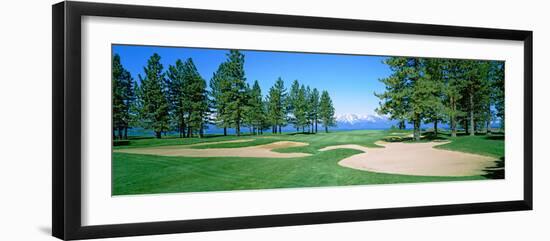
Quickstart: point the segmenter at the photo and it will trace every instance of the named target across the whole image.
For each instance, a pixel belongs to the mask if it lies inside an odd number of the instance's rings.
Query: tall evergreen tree
[[[421,58],[391,57],[385,61],[392,71],[392,75],[387,78],[381,80],[386,86],[386,91],[381,94],[375,94],[382,100],[381,107],[377,110],[383,114],[388,113],[392,114],[390,118],[405,118],[413,123],[413,138],[418,141],[420,138],[420,125],[425,118],[430,117],[430,113],[434,113],[434,106],[439,106],[441,101],[439,94],[438,96],[439,86],[426,72],[427,60]]]
[[[163,66],[160,62],[161,57],[156,52],[147,60],[147,65],[144,69],[145,74],[143,77],[139,74],[140,84],[138,97],[140,108],[139,113],[142,126],[146,129],[154,130],[156,138],[161,138],[161,134],[169,129],[169,106],[168,97],[165,79],[165,73],[163,73]]]
[[[380,79],[378,80],[385,84],[385,91],[382,93],[373,93],[380,99],[379,106],[376,110],[377,113],[381,115],[389,115],[389,119],[397,120],[399,129],[405,129],[405,121],[408,119],[410,107],[410,100],[408,94],[408,85],[406,80],[407,76],[407,72],[404,68],[406,62],[406,58],[400,58],[395,57],[384,60],[385,64],[389,65],[393,73],[389,77]]]
[[[127,139],[127,132],[132,118],[131,113],[132,107],[135,100],[134,86],[134,82],[129,71],[124,68],[121,63],[120,56],[115,54],[112,61],[112,98],[113,132],[113,139]]]
[[[505,93],[504,88],[505,84],[504,79],[505,67],[504,62],[498,61],[491,61],[491,65],[492,91],[492,97],[496,113],[496,115],[500,120],[501,128],[504,129],[505,122],[504,119],[504,107]]]
[[[464,108],[467,113],[467,120],[466,124],[468,127],[467,129],[470,136],[474,136],[478,125],[477,121],[481,115],[479,113],[487,111],[486,105],[482,102],[488,100],[488,92],[486,91],[488,86],[487,81],[489,68],[486,61],[470,60],[462,60],[461,63],[464,73],[462,95],[465,97]]]
[[[265,122],[265,118],[264,105],[261,92],[261,89],[257,80],[253,83],[253,87],[249,91],[249,99],[247,105],[246,114],[246,118],[247,122],[251,128],[251,132],[254,134],[259,134],[262,129]]]
[[[218,127],[223,128],[224,136],[228,135],[227,134],[227,130],[230,126],[231,120],[228,118],[230,117],[227,113],[227,103],[224,102],[224,93],[227,93],[230,89],[230,84],[228,76],[227,66],[228,66],[227,62],[221,63],[211,79],[209,85],[211,90],[210,94],[212,98],[211,101],[211,106],[215,113],[215,123]]]
[[[186,102],[185,108],[187,112],[188,119],[187,123],[187,135],[190,136],[196,132],[201,138],[204,133],[205,124],[207,121],[209,110],[209,106],[206,88],[206,82],[199,74],[191,58],[188,58],[185,63],[185,69],[184,82],[186,85],[184,90],[185,94],[188,98]]]
[[[272,133],[282,133],[282,126],[286,125],[287,109],[286,100],[287,96],[286,91],[283,80],[279,77],[275,84],[270,88],[267,99],[267,103],[268,119],[271,124],[272,128]]]
[[[459,119],[466,114],[461,110],[460,103],[462,103],[462,96],[460,90],[462,88],[463,70],[460,64],[460,60],[440,60],[441,66],[443,73],[443,88],[442,88],[444,103],[444,114],[447,116],[451,131],[451,136],[456,138],[457,134],[457,128]]]
[[[187,97],[188,91],[185,91],[188,85],[185,81],[186,69],[185,64],[179,58],[174,65],[170,65],[168,69],[167,76],[168,81],[169,85],[169,98],[171,106],[171,118],[178,131],[180,137],[186,137],[186,132],[187,128],[186,124],[188,117],[188,109],[185,108],[188,104],[189,95]]]
[[[312,126],[312,130],[317,134],[317,130],[319,118],[319,105],[320,105],[319,101],[320,96],[319,95],[319,91],[315,88],[314,87],[309,98],[310,110],[310,117]]]
[[[302,132],[305,132],[305,127],[309,124],[307,123],[308,119],[307,110],[308,105],[307,100],[307,96],[306,89],[304,85],[301,85],[300,89],[299,89],[297,97],[295,101],[294,111],[295,119],[295,127],[298,128],[302,128]]]
[[[494,104],[493,103],[492,92],[494,91],[492,87],[493,85],[492,70],[491,61],[479,61],[477,64],[479,82],[479,86],[475,108],[476,108],[476,125],[477,129],[484,133],[490,133],[490,123],[491,123],[493,114],[491,108]]]
[[[321,95],[319,109],[319,115],[323,125],[325,128],[325,132],[328,133],[328,128],[336,125],[336,121],[334,116],[335,112],[332,101],[327,91],[323,91]]]
[[[300,131],[299,130],[299,125],[297,120],[297,116],[296,112],[298,111],[298,105],[299,105],[298,101],[298,97],[300,90],[300,85],[298,81],[299,80],[294,80],[289,91],[287,99],[287,111],[290,115],[288,119],[288,122],[292,123],[296,129],[296,132]]]
[[[225,109],[224,114],[230,122],[231,125],[235,127],[237,136],[239,136],[241,131],[241,126],[243,121],[245,108],[248,101],[248,94],[244,68],[244,56],[239,50],[231,50],[228,55],[227,68],[227,72],[228,90],[222,93],[222,100],[225,105]]]
[[[431,103],[430,102],[431,107],[427,111],[426,118],[426,122],[433,123],[433,129],[436,136],[438,133],[438,124],[445,119],[444,111],[445,107],[443,103],[444,101],[444,97],[443,93],[444,83],[443,79],[444,75],[444,63],[442,59],[424,59],[425,69],[424,77],[426,84],[428,88],[428,99]]]
[[[309,86],[306,86],[305,91],[305,106],[306,118],[306,122],[308,130],[308,133],[312,133],[313,131],[313,111],[312,106],[310,101],[311,101],[312,90],[311,89]]]

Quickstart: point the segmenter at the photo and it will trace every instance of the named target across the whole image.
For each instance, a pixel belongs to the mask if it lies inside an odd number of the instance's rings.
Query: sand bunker
[[[197,146],[213,145],[218,144],[235,143],[240,143],[253,141],[255,139],[239,139],[237,140],[224,141],[210,142],[206,142],[198,143],[194,144],[186,145],[186,147]]]
[[[357,145],[346,145],[330,146],[319,150],[324,151],[339,149],[353,149],[365,152],[363,153],[354,155],[340,161],[339,165],[355,169],[384,173],[413,175],[432,176],[463,176],[480,175],[485,174],[484,169],[494,166],[496,158],[479,155],[432,148],[435,146],[449,143],[447,142],[409,143],[397,143],[377,142],[376,144],[386,148],[370,148]]]
[[[139,148],[123,149],[115,150],[115,152],[138,154],[143,154],[167,156],[203,157],[247,157],[270,158],[288,158],[309,156],[312,154],[304,153],[278,153],[271,150],[275,149],[305,146],[309,145],[308,143],[288,141],[280,141],[268,144],[247,147],[233,148],[219,148],[197,149],[192,149],[188,147],[200,145],[242,142],[250,141],[253,139],[249,139],[245,140],[241,140],[218,142],[200,143],[191,145],[167,146],[157,147]]]

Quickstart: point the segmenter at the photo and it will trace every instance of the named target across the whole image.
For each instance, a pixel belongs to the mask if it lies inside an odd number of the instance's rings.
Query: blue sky
[[[252,51],[241,51],[245,56],[245,74],[248,83],[252,84],[254,80],[258,80],[264,96],[279,76],[283,79],[288,90],[293,80],[297,79],[302,84],[315,88],[328,91],[333,101],[337,115],[349,113],[356,114],[374,114],[374,110],[378,105],[378,99],[374,96],[373,91],[380,92],[384,91],[384,85],[377,79],[387,77],[390,73],[390,69],[381,62],[386,57],[372,56],[364,56],[329,54],[319,54],[286,52]],[[134,79],[138,80],[138,74],[144,75],[143,68],[146,64],[149,57],[154,53],[158,53],[165,70],[179,59],[192,58],[201,76],[208,82],[221,62],[226,60],[228,50],[196,48],[117,45],[112,45],[113,54],[119,54],[123,65],[131,74]]]

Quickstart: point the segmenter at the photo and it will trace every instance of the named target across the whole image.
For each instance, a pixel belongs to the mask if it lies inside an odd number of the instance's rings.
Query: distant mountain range
[[[370,129],[385,129],[397,124],[397,122],[390,120],[386,117],[377,115],[371,115],[367,114],[361,115],[347,113],[349,114],[341,114],[336,116],[337,127],[334,129],[343,130]]]

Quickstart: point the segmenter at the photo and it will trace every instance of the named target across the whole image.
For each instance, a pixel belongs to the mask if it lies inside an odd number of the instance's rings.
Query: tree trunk
[[[470,110],[470,114],[469,112],[470,118],[469,123],[470,121],[469,128],[469,134],[470,136],[474,136],[475,134],[475,129],[474,131],[475,126],[474,113],[474,103],[473,90],[470,90],[469,100]]]
[[[192,131],[193,131],[191,127],[192,126],[188,126],[187,131],[187,137],[190,138],[192,137]]]
[[[238,121],[236,124],[236,135],[239,136],[240,136],[240,124]]]
[[[224,131],[223,134],[225,136],[227,136],[227,127],[224,127],[223,130]]]
[[[157,139],[161,139],[161,131],[155,131],[155,136]]]
[[[280,124],[278,128],[280,129],[278,129],[278,133],[281,134],[282,133],[282,129]]]
[[[434,122],[434,133],[437,137],[438,131],[438,122],[437,118]]]
[[[400,120],[398,125],[398,129],[403,130],[405,129],[405,121],[404,120]]]
[[[488,113],[486,125],[486,132],[487,134],[491,134],[491,115],[490,106],[488,109]]]
[[[122,137],[122,129],[120,126],[118,129],[118,139],[122,139],[123,135]]]
[[[414,128],[413,133],[413,137],[415,141],[420,141],[420,121],[418,117],[418,115],[416,115],[414,120],[413,122]]]
[[[452,117],[451,120],[451,137],[455,137],[457,136],[456,125],[456,120],[455,122],[454,117]]]
[[[450,99],[451,109],[450,121],[451,127],[451,137],[455,137],[457,136],[456,125],[456,119],[455,115],[456,111],[456,104],[453,96],[452,95]]]
[[[114,127],[112,131],[113,140],[116,140],[116,130]]]
[[[319,132],[318,131],[318,122],[316,118],[315,120],[315,133]]]
[[[200,124],[199,134],[199,138],[203,138],[204,134],[204,130],[203,123]]]
[[[328,133],[328,126],[325,125],[325,132]]]
[[[455,137],[457,136],[456,125],[456,121],[453,113],[451,116],[450,125],[451,123],[451,137]]]
[[[127,136],[128,128],[129,127],[125,127],[124,130],[124,139],[128,139],[128,134]]]
[[[182,120],[181,126],[182,130],[182,137],[185,137],[186,135],[186,126],[187,128],[185,121]]]

